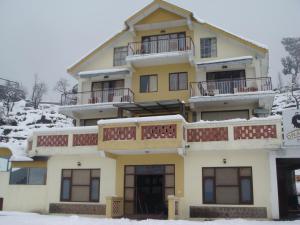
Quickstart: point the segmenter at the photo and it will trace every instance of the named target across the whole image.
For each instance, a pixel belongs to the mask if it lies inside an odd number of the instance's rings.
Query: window
[[[46,183],[46,179],[47,169],[45,168],[12,168],[10,174],[10,184],[15,184],[34,185],[45,185]]]
[[[188,74],[186,72],[183,72],[179,73],[170,73],[169,76],[169,89],[170,91],[183,90],[187,90],[188,88]]]
[[[201,58],[217,57],[217,39],[215,38],[202,38],[200,39],[201,49]]]
[[[10,165],[8,164],[10,164],[8,158],[2,157],[0,157],[0,172],[5,172],[9,171],[9,169]]]
[[[128,52],[128,47],[126,46],[122,46],[124,47],[118,47],[114,48],[114,60],[113,65],[116,66],[121,66],[126,64],[126,59]]]
[[[210,204],[253,204],[252,174],[252,167],[241,167],[237,168],[231,167],[225,167],[223,168],[203,168],[203,203]]]
[[[140,92],[144,93],[149,92],[156,92],[157,90],[157,75],[142,75],[144,76],[140,76]]]
[[[61,201],[84,202],[99,202],[100,178],[100,169],[64,169],[62,170],[61,193]]]

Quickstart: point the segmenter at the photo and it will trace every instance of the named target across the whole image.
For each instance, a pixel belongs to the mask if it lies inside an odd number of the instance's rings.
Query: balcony
[[[136,42],[132,42],[128,44],[128,56],[126,57],[126,61],[136,67],[143,67],[148,66],[168,64],[187,63],[191,61],[194,54],[194,45],[193,41],[191,37],[186,37],[182,38],[172,38],[160,40],[150,41]]]
[[[195,103],[199,102],[203,103],[205,102],[213,104],[218,101],[222,102],[232,100],[239,100],[243,99],[245,101],[254,101],[258,100],[263,97],[274,97],[274,93],[272,90],[272,82],[270,77],[263,77],[259,78],[250,78],[236,79],[218,80],[214,80],[198,82],[190,82],[190,102]]]
[[[131,89],[127,88],[109,88],[111,89],[106,89],[94,91],[88,91],[84,92],[72,93],[62,94],[61,99],[61,105],[76,105],[89,104],[110,103],[131,102],[133,102],[134,98],[134,94]]]

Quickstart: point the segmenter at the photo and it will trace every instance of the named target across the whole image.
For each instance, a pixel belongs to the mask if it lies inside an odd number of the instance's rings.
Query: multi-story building
[[[268,75],[268,48],[195,18],[191,12],[161,0],[155,0],[125,21],[125,28],[70,68],[68,72],[78,81],[78,93],[63,94],[60,112],[76,120],[76,127],[65,129],[52,129],[34,132],[29,142],[28,154],[35,161],[25,162],[13,162],[8,185],[8,174],[0,178],[7,184],[0,192],[4,199],[3,209],[12,210],[96,214],[105,214],[110,217],[163,218],[169,214],[169,218],[226,217],[279,218],[278,211],[272,209],[269,153],[280,149],[282,138],[280,117],[269,117],[274,96],[271,79]],[[18,199],[17,205],[13,199]]]

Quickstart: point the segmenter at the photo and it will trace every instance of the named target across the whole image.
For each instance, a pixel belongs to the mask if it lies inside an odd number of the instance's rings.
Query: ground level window
[[[10,178],[10,184],[15,184],[34,185],[45,185],[46,183],[46,179],[47,169],[45,168],[13,168],[11,169]]]
[[[252,167],[221,167],[219,168],[203,168],[203,202],[207,204],[253,204],[253,199],[252,176]]]
[[[61,193],[61,201],[84,202],[99,202],[100,178],[100,169],[64,169],[62,170]]]

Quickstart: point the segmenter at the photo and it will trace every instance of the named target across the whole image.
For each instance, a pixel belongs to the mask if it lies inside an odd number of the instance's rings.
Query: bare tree
[[[283,38],[281,43],[282,43],[285,49],[288,53],[289,55],[285,57],[284,56],[281,60],[283,67],[283,74],[292,76],[292,84],[296,84],[297,82],[297,77],[300,73],[300,37],[298,38]]]
[[[26,95],[25,89],[20,85],[18,83],[17,87],[16,85],[9,82],[7,82],[5,88],[2,89],[1,94],[1,98],[3,102],[3,107],[5,110],[6,115],[7,115],[12,111],[15,104],[15,102],[22,100],[20,99],[25,99]]]
[[[43,97],[47,91],[47,86],[45,82],[39,81],[38,77],[36,74],[34,77],[34,82],[32,90],[31,99],[32,102],[35,109],[37,109],[39,105],[42,100]]]
[[[54,88],[54,90],[61,94],[65,94],[69,92],[69,90],[68,90],[70,85],[68,81],[69,80],[67,80],[63,78],[62,78],[58,80]]]

